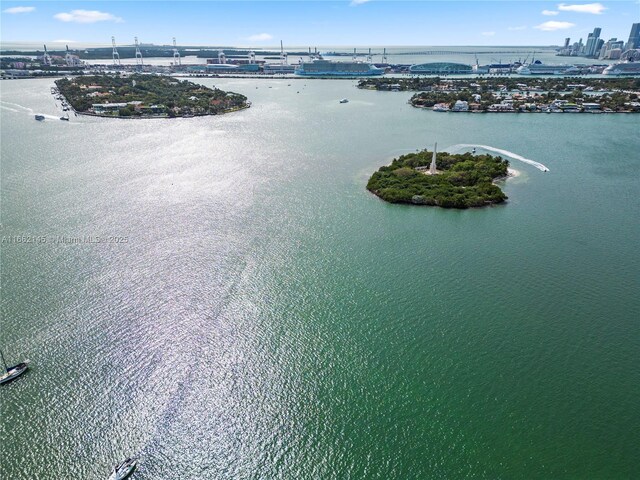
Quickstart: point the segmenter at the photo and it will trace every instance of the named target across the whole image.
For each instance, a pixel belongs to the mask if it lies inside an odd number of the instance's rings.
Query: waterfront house
[[[465,112],[469,111],[469,107],[468,102],[461,100],[457,100],[451,110],[453,112]]]
[[[102,104],[92,104],[93,111],[97,114],[108,113],[118,112],[122,108],[127,108],[127,103],[104,103]]]

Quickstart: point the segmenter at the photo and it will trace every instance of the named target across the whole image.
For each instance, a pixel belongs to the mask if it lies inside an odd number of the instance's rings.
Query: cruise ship
[[[295,70],[296,74],[302,76],[342,76],[346,77],[365,76],[375,76],[384,74],[385,70],[374,66],[368,63],[355,61],[347,62],[340,62],[321,59],[315,59],[309,62],[301,62]]]
[[[476,62],[473,66],[473,72],[479,74],[509,74],[515,67],[512,63],[494,63],[486,65],[480,65]]]
[[[518,67],[515,72],[521,75],[566,75],[579,74],[580,70],[576,66],[565,64],[544,64],[538,60],[530,64]]]
[[[604,69],[603,74],[606,75],[618,76],[631,75],[640,75],[640,62],[623,62],[621,63],[613,64]]]

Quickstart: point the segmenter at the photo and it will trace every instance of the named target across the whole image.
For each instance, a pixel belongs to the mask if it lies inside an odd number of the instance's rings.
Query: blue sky
[[[169,44],[174,36],[181,45],[271,46],[279,44],[281,38],[287,46],[384,46],[407,45],[542,45],[561,44],[567,35],[574,41],[598,27],[602,27],[602,37],[627,40],[632,23],[640,22],[640,0],[601,2],[495,1],[403,1],[381,0],[307,1],[176,1],[170,2],[148,1],[6,1],[2,0],[1,42],[54,42],[110,44],[112,34],[119,44],[131,44],[135,35],[144,43]]]

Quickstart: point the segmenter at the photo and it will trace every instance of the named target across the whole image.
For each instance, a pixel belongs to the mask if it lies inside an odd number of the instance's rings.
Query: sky
[[[136,35],[141,43],[170,44],[175,36],[179,45],[243,46],[264,47],[279,45],[281,39],[286,46],[334,46],[475,45],[560,45],[567,36],[574,41],[583,38],[596,27],[602,27],[601,37],[627,40],[632,23],[640,23],[640,0],[623,0],[598,2],[506,1],[396,1],[392,0],[248,1],[77,1],[3,1],[1,1],[0,38],[2,44],[27,42],[42,43],[95,44],[110,45],[112,35],[120,45],[131,44]]]

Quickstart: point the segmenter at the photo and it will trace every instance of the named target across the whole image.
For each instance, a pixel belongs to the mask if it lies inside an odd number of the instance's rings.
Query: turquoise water
[[[83,118],[60,123],[48,80],[5,81],[1,85],[1,236],[43,236],[47,243],[0,245],[2,346],[10,360],[32,359],[32,370],[1,390],[2,479],[106,478],[111,465],[129,455],[141,456],[135,479],[268,478],[527,478],[632,478],[638,475],[640,376],[638,372],[640,297],[637,212],[640,203],[638,117],[630,115],[492,115],[442,114],[410,108],[407,94],[357,90],[353,81],[217,80],[216,86],[248,95],[253,108],[221,117],[131,121]],[[369,174],[395,156],[434,144],[476,143],[506,149],[547,165],[548,174],[514,160],[519,175],[503,184],[510,202],[490,209],[455,211],[385,204],[364,189]],[[55,243],[55,238],[84,236],[119,239],[117,243]],[[52,116],[35,123],[33,113]]]

